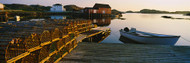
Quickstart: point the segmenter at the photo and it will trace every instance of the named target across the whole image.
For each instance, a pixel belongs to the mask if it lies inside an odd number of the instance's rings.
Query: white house
[[[52,12],[64,12],[65,10],[65,9],[62,4],[54,4],[50,10]]]
[[[4,5],[0,3],[0,10],[4,10]]]

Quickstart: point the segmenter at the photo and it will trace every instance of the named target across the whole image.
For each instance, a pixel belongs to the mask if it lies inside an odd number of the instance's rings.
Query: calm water
[[[119,40],[120,36],[119,30],[125,27],[131,28],[132,27],[136,28],[138,30],[148,32],[163,34],[174,35],[179,35],[181,36],[177,43],[175,44],[178,46],[190,46],[190,42],[187,40],[190,40],[190,28],[189,30],[190,24],[190,20],[178,19],[170,19],[162,18],[161,16],[167,15],[165,16],[171,16],[177,18],[190,18],[190,16],[184,16],[181,14],[148,14],[132,13],[125,13],[127,14],[123,14],[123,18],[126,18],[126,20],[115,19],[111,20],[111,24],[110,24],[107,26],[105,26],[111,28],[111,32],[110,36],[109,36],[104,40],[100,43],[124,43]]]
[[[190,27],[190,20],[169,19],[162,18],[160,17],[164,15],[171,16],[177,18],[190,18],[190,17],[181,15],[179,14],[142,14],[128,13],[123,15],[123,18],[126,18],[126,20],[114,19],[113,20],[109,19],[93,19],[93,23],[95,23],[100,26],[103,26],[111,28],[111,34],[99,44],[95,43],[86,43],[84,42],[79,44],[76,49],[73,50],[70,54],[63,58],[63,61],[67,63],[72,63],[70,62],[77,63],[89,63],[93,62],[102,63],[113,63],[113,62],[117,63],[121,62],[122,63],[127,63],[125,62],[132,63],[190,63],[190,47],[183,47],[185,46],[190,46],[190,42],[186,41],[190,40],[190,29],[187,27]],[[129,28],[133,27],[137,29],[142,31],[155,33],[164,34],[175,35],[179,35],[184,38],[188,40],[186,40],[180,38],[178,42],[176,44],[177,46],[154,45],[134,44],[129,43],[123,44],[114,44],[117,43],[124,43],[119,40],[120,39],[120,35],[119,30],[125,27],[129,27]],[[130,42],[132,41],[126,40],[124,41],[126,42]],[[182,47],[178,47],[178,46],[182,46]]]
[[[190,18],[190,16],[185,16],[181,14],[149,14],[131,13],[126,13],[125,15],[124,13],[122,18],[126,18],[125,20],[117,19],[105,18],[107,19],[92,19],[93,23],[96,23],[97,25],[111,28],[111,32],[110,36],[109,36],[104,40],[100,43],[124,43],[119,40],[120,36],[120,34],[119,30],[124,28],[126,27],[130,28],[132,27],[137,29],[138,30],[148,32],[156,33],[160,34],[175,35],[179,35],[181,36],[177,43],[175,44],[178,46],[190,46],[190,28],[189,30],[190,24],[190,20],[180,19],[168,19],[160,17],[162,16],[171,16],[175,18]],[[38,21],[40,19],[72,19],[72,18],[64,16],[50,16],[48,17],[36,17],[29,18],[25,18],[29,20],[20,19],[22,20],[20,21],[36,20]],[[125,40],[125,42],[130,42],[126,40]]]

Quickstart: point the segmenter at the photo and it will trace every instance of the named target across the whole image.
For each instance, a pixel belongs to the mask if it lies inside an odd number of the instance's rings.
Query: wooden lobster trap
[[[91,21],[89,20],[44,20],[44,21],[37,22],[39,21],[33,22],[29,22],[31,21],[25,22],[21,22],[9,23],[1,24],[0,27],[2,27],[0,33],[0,59],[1,57],[0,61],[4,63],[14,63],[12,62],[19,63],[48,63],[57,62],[59,61],[74,48],[75,48],[78,42],[77,42],[75,38],[81,33],[84,32],[89,31],[91,25]]]

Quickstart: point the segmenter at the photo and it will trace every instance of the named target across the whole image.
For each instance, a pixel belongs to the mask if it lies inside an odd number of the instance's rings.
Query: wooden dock
[[[14,63],[26,63],[30,62],[39,63],[56,63],[60,61],[61,59],[75,48],[79,42],[86,38],[94,36],[98,34],[109,32],[110,32],[110,29],[108,28],[93,28],[92,22],[89,20],[46,20],[44,21],[36,21],[18,22],[14,22],[0,23],[0,36],[0,60],[1,62]]]
[[[158,45],[152,45],[134,44],[121,44],[99,43],[100,44],[96,43],[81,42],[83,43],[79,43],[79,45],[71,52],[62,59],[59,63],[189,63],[190,61],[190,47],[186,46],[176,46]]]
[[[82,42],[83,39],[84,41],[84,39],[92,37],[101,33],[110,33],[110,31],[111,33],[110,28],[104,27],[98,27],[96,28],[92,28],[92,31],[91,31],[84,33],[79,34],[79,35],[80,36],[75,39],[79,42]]]

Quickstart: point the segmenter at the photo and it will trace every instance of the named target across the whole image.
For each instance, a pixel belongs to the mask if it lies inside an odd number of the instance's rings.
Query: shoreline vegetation
[[[164,11],[152,9],[143,9],[139,11],[131,11],[131,10],[124,12],[127,13],[141,13],[154,14],[183,14],[189,16],[190,16],[190,11],[176,11],[174,12]]]
[[[190,11],[174,11],[176,12],[163,11],[151,9],[143,9],[139,11],[127,11],[124,13],[138,13],[151,14],[183,14],[185,16],[190,16]],[[171,19],[177,19],[190,20],[190,18],[178,18],[170,16],[161,16],[162,18]]]
[[[84,13],[83,14],[80,10],[84,8],[74,5],[66,5],[63,7],[67,10],[64,12],[50,12],[50,10],[51,6],[34,5],[18,4],[4,4],[5,6],[5,10],[1,11],[0,12],[8,12],[8,15],[11,16],[19,15],[20,16],[29,16],[27,15],[31,16],[35,16],[48,15],[72,15],[76,16],[74,15],[81,16],[81,15],[84,16],[82,15],[88,16],[88,14]],[[122,12],[121,12],[117,10],[113,9],[111,15],[109,16],[114,17],[119,17],[117,16],[121,17],[122,16]],[[103,17],[102,16],[101,14],[100,14],[93,14],[98,17],[99,16]]]
[[[162,18],[171,19],[179,19],[190,20],[190,18],[178,18],[170,16],[161,16]]]
[[[89,14],[83,13],[79,11],[84,8],[74,5],[66,5],[64,6],[66,10],[65,12],[50,12],[50,10],[51,6],[34,5],[18,4],[4,4],[5,6],[5,10],[0,12],[8,12],[8,16],[12,16],[12,17],[17,15],[22,16],[37,16],[52,15],[64,15],[69,16],[84,17],[89,16]],[[164,11],[152,9],[143,9],[139,11],[130,11],[132,10],[124,12],[116,10],[117,9],[113,9],[111,10],[112,12],[110,16],[115,18],[119,18],[122,17],[123,12],[124,13],[138,13],[153,14],[182,14],[186,16],[190,16],[190,11],[176,11],[174,12]],[[100,18],[99,16],[103,17],[102,16],[101,14],[94,14],[93,16],[96,18]],[[183,18],[171,18],[174,19],[185,19]],[[167,18],[168,17],[166,16],[162,18],[166,18],[165,17]]]

